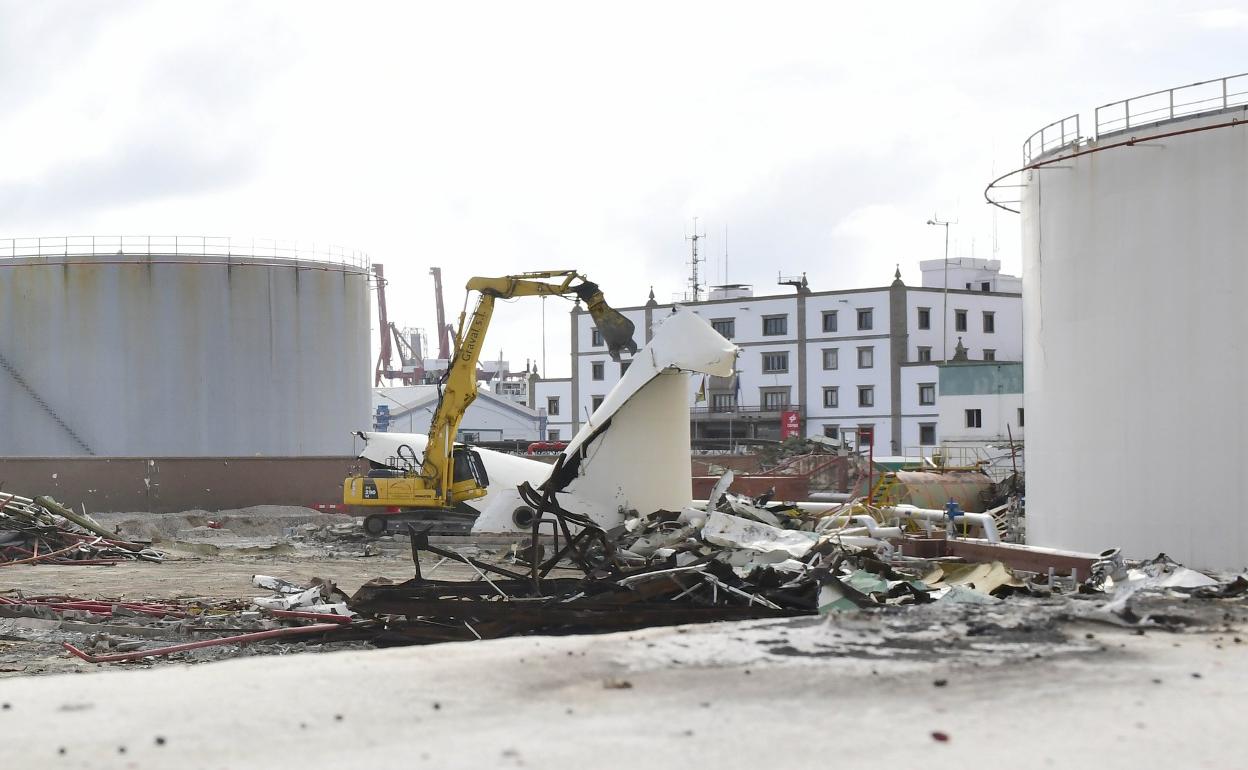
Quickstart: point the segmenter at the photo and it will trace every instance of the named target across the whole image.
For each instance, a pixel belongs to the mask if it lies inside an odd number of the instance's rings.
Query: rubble
[[[409,644],[535,634],[591,633],[700,622],[809,615],[925,604],[994,605],[1015,596],[1061,600],[1071,605],[1062,611],[1069,616],[1127,624],[1157,624],[1154,619],[1128,611],[1136,591],[1172,590],[1232,595],[1248,587],[1248,577],[1224,583],[1197,572],[1156,560],[1129,568],[1114,550],[1098,555],[1057,552],[998,543],[991,514],[965,514],[953,505],[947,513],[906,506],[871,507],[858,500],[841,505],[806,508],[733,494],[718,484],[706,505],[627,517],[622,525],[605,531],[588,517],[562,509],[555,495],[523,485],[520,494],[540,514],[533,519],[530,545],[519,550],[516,566],[503,568],[430,544],[427,533],[411,530],[416,577],[401,584],[366,584],[349,600],[352,611],[379,620],[378,644]],[[480,575],[476,582],[440,581],[419,574],[421,550],[469,565]],[[941,542],[944,546],[929,556],[907,555],[907,541]],[[972,560],[952,554],[957,543],[979,548],[991,558]],[[1048,557],[1064,569],[1011,569],[1006,561],[1043,565]],[[987,536],[983,539],[955,536],[955,529],[976,526]],[[554,548],[549,558],[538,532],[548,532]],[[557,568],[573,573],[552,576]]]
[[[288,539],[386,547],[370,567],[343,567],[355,585],[378,575],[348,596],[329,579],[289,579],[258,565],[238,577],[258,591],[228,601],[203,596],[82,598],[44,580],[37,590],[0,592],[0,637],[30,644],[20,656],[0,656],[0,664],[22,663],[39,672],[54,652],[101,664],[160,660],[187,662],[348,646],[388,646],[520,636],[598,633],[721,621],[806,619],[842,623],[848,618],[910,616],[900,629],[963,619],[967,627],[996,635],[1015,633],[991,618],[1036,616],[1036,628],[1058,619],[1177,631],[1217,623],[1215,608],[1245,609],[1248,576],[1209,576],[1162,558],[1129,563],[1118,553],[1078,554],[993,541],[998,511],[979,514],[850,501],[794,504],[733,493],[731,474],[724,474],[707,501],[649,513],[623,512],[618,526],[605,529],[588,516],[564,509],[559,496],[522,484],[523,500],[536,512],[527,539],[493,543],[507,556],[487,550],[485,540],[457,541],[416,530],[408,532],[415,578],[394,578],[398,542],[368,540],[355,520],[283,525]],[[39,552],[47,558],[63,536],[76,549],[82,542],[135,555],[34,500],[11,498],[27,518],[17,533],[40,535]],[[291,557],[237,551],[230,558],[245,564],[282,562]],[[448,562],[454,574],[437,573]]]
[[[58,631],[60,647],[74,656],[91,663],[111,663],[145,660],[213,647],[242,645],[293,637],[307,637],[306,642],[358,641],[362,636],[351,628],[353,617],[345,602],[346,598],[331,581],[315,578],[303,587],[269,576],[255,575],[253,585],[277,592],[274,596],[256,598],[250,602],[197,599],[178,602],[119,600],[91,600],[67,596],[26,596],[11,590],[0,594],[0,620],[10,619],[10,636],[26,631],[40,637],[44,631]],[[152,647],[153,641],[168,643]]]
[[[149,543],[121,539],[116,532],[111,532],[85,514],[80,514],[48,497],[25,498],[13,494],[0,492],[0,567],[22,564],[94,565],[105,566],[128,560],[162,561],[165,554],[151,548]]]

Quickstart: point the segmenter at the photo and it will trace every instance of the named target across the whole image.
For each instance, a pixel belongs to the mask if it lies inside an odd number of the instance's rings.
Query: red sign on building
[[[801,436],[801,428],[799,415],[797,411],[785,411],[781,413],[781,440],[788,439],[788,438]]]

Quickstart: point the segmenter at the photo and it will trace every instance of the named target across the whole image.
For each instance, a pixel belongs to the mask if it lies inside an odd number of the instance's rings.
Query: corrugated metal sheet
[[[369,295],[366,268],[318,262],[287,262],[182,255],[174,259],[132,256],[0,259],[0,353],[13,371],[0,371],[0,456],[85,455],[70,430],[98,456],[272,456],[351,455],[351,431],[369,425]]]

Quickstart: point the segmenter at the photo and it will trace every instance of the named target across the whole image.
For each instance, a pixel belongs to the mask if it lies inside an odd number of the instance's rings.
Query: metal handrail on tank
[[[1248,105],[1248,72],[1194,83],[1144,94],[1097,107],[1094,111],[1097,137],[1115,132],[1168,120],[1222,110],[1237,106]]]
[[[266,238],[238,238],[226,236],[92,236],[25,237],[0,239],[0,258],[46,258],[132,256],[159,257],[200,257],[205,256],[271,259],[285,261],[311,261],[332,263],[365,270],[369,268],[369,256],[363,252],[333,245]]]
[[[1080,118],[1078,114],[1074,114],[1053,122],[1043,127],[1031,135],[1023,144],[1024,164],[1029,163],[1036,157],[1056,148],[1077,144],[1081,138],[1080,129]]]

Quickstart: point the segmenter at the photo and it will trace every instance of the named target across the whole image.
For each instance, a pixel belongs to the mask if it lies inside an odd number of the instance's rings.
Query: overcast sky
[[[806,272],[814,290],[887,285],[898,262],[907,283],[919,283],[918,261],[942,256],[942,233],[924,222],[934,214],[953,221],[951,256],[999,257],[1010,273],[1019,270],[1018,220],[981,202],[989,179],[1021,164],[1021,141],[1047,122],[1131,95],[1248,70],[1248,4],[1185,2],[661,3],[77,2],[0,0],[0,236],[175,233],[289,238],[358,247],[386,266],[391,314],[400,324],[434,329],[428,266],[443,267],[448,305],[458,313],[467,277],[544,269],[578,268],[603,286],[612,305],[640,305],[652,284],[661,302],[684,290],[692,217],[706,233],[704,274],[721,283],[727,227],[728,281],[753,283],[756,293],[777,293],[776,275]],[[541,354],[539,301],[501,305],[486,343],[487,358],[503,349],[515,367]],[[549,301],[548,375],[567,375],[569,304]]]

